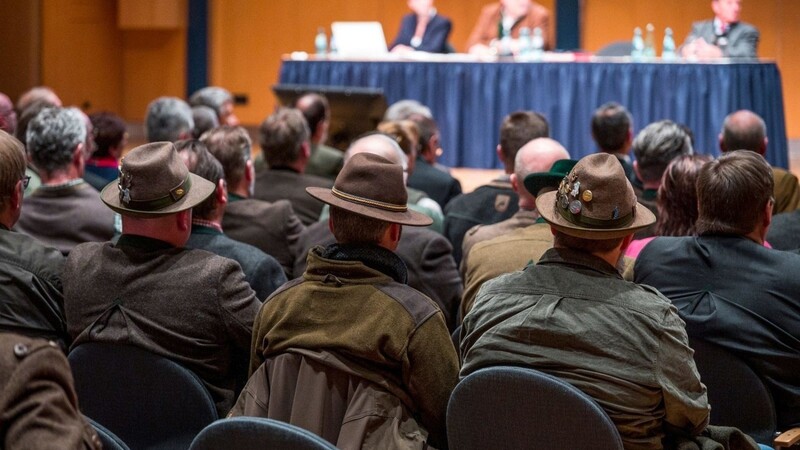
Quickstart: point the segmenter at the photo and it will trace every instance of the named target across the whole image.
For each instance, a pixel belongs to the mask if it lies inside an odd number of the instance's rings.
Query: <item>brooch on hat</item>
[[[577,178],[577,174],[573,171],[562,180],[558,190],[558,203],[561,208],[568,211],[574,215],[580,215],[586,203],[590,203],[593,199],[593,194],[591,190],[586,189],[581,194],[581,183]]]
[[[132,176],[128,172],[123,171],[122,160],[119,167],[120,173],[118,187],[120,191],[120,200],[123,204],[127,205],[131,201],[130,192],[130,188]]]

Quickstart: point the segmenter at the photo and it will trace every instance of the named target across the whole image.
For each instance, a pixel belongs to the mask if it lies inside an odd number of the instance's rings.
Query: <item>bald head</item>
[[[571,159],[568,151],[558,142],[550,138],[537,138],[522,146],[517,153],[515,160],[515,171],[511,176],[512,186],[519,196],[519,205],[521,209],[530,210],[535,209],[535,196],[529,193],[524,186],[523,182],[526,176],[532,173],[543,172],[548,172],[556,161],[564,159]]]
[[[383,134],[372,134],[354,141],[345,154],[345,163],[354,155],[360,153],[370,153],[381,156],[396,164],[400,165],[406,168],[409,161],[395,140],[388,136]]]
[[[725,118],[720,136],[720,148],[722,152],[737,150],[751,150],[763,155],[765,154],[768,140],[766,134],[766,125],[764,121],[760,116],[749,110],[740,110],[730,114]]]

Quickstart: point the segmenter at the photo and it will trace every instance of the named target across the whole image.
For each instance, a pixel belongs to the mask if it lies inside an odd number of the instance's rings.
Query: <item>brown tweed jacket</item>
[[[276,168],[271,168],[260,172],[256,175],[255,190],[253,198],[271,202],[287,199],[292,205],[293,209],[304,225],[309,225],[319,219],[324,204],[306,193],[305,187],[319,187],[332,188],[333,180],[312,175],[299,173],[290,169]]]

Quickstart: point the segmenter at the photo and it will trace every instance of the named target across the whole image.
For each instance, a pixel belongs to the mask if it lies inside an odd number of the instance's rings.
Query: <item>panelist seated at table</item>
[[[759,32],[754,26],[740,21],[741,0],[712,0],[711,6],[715,16],[712,20],[701,21],[693,23],[692,29],[681,49],[682,56],[689,58],[707,59],[722,58],[756,58],[759,39]]]
[[[532,0],[500,0],[499,2],[486,5],[482,10],[481,14],[466,43],[466,47],[469,53],[476,54],[494,54],[493,44],[504,37],[509,36],[515,40],[519,38],[520,30],[527,28],[533,33],[534,28],[540,28],[544,39],[544,48],[548,50],[552,49],[552,36],[549,28],[550,12],[545,8]],[[511,52],[516,53],[513,47]]]
[[[417,51],[423,51],[433,53],[450,53],[451,49],[447,41],[452,28],[452,22],[446,17],[439,15],[433,5],[433,0],[408,0],[407,3],[412,12],[404,16],[397,36],[391,45],[391,52],[398,53]]]

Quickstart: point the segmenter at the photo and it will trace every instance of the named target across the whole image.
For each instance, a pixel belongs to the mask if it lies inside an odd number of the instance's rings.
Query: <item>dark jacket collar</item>
[[[338,261],[359,261],[368,267],[378,271],[392,278],[398,283],[407,284],[407,268],[402,260],[393,252],[380,246],[372,244],[337,244],[330,244],[320,252],[320,257]]]
[[[606,275],[622,279],[621,275],[617,268],[609,264],[604,260],[587,252],[566,248],[551,248],[546,251],[539,260],[536,265],[552,265],[550,264],[564,265],[591,270]]]

